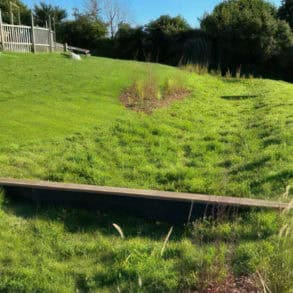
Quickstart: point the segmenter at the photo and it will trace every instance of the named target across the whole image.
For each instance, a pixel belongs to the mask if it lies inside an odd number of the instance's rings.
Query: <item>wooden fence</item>
[[[32,14],[31,21],[31,26],[17,25],[3,23],[2,19],[1,10],[0,11],[0,45],[3,51],[24,52],[45,52],[64,51],[65,46],[61,44],[56,43],[54,31],[51,29],[51,25],[49,25],[49,28],[45,28],[39,27],[34,25],[34,19]]]

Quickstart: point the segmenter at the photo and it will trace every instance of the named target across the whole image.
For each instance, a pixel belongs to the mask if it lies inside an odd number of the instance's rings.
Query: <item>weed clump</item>
[[[120,97],[120,100],[126,107],[139,112],[151,113],[157,108],[169,105],[172,101],[177,100],[183,99],[187,96],[189,92],[184,85],[184,81],[180,79],[171,78],[167,78],[164,83],[163,86],[159,86],[159,84],[155,77],[150,73],[147,78],[142,80],[136,80],[130,87],[123,91]]]

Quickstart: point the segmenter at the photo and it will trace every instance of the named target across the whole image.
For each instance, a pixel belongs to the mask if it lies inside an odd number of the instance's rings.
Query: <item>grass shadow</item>
[[[259,97],[256,95],[234,95],[232,96],[221,96],[222,99],[229,100],[243,100],[255,98]]]
[[[271,157],[268,155],[261,158],[257,159],[256,159],[252,161],[239,166],[232,170],[231,171],[230,173],[235,175],[236,174],[240,172],[245,172],[250,171],[263,167],[267,162],[271,160]]]
[[[112,224],[114,223],[118,224],[122,229],[124,233],[127,237],[145,237],[154,240],[161,240],[170,228],[170,224],[153,220],[148,220],[134,216],[130,216],[123,212],[104,212],[97,210],[92,210],[84,208],[71,207],[66,205],[62,205],[50,203],[35,203],[25,199],[19,198],[13,198],[6,195],[4,204],[2,205],[2,209],[6,212],[25,219],[27,220],[34,219],[40,219],[52,222],[59,222],[63,224],[66,231],[70,233],[87,232],[98,232],[104,235],[118,235]],[[181,239],[185,233],[185,229],[182,229],[182,225],[178,225],[178,227],[175,226],[173,235],[174,239]]]

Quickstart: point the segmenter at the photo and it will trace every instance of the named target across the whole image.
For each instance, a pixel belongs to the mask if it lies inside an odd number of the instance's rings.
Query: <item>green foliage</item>
[[[107,33],[107,25],[102,21],[98,19],[94,21],[89,18],[85,15],[76,15],[76,18],[73,20],[69,20],[65,22],[60,26],[59,30],[59,34],[61,41],[72,45],[82,47],[80,48],[94,49],[97,45],[101,38],[105,37]]]
[[[146,28],[148,32],[153,33],[160,32],[166,34],[173,34],[181,31],[185,31],[191,29],[191,28],[187,22],[184,18],[180,16],[172,17],[168,15],[162,15],[162,16],[146,25]]]
[[[278,12],[278,16],[283,20],[287,21],[290,25],[292,30],[293,30],[293,1],[291,0],[282,0],[282,2]]]
[[[13,0],[15,1],[11,1],[19,7],[19,10],[22,24],[30,24],[30,12],[26,5],[20,0]],[[2,14],[3,20],[5,23],[10,23],[10,1],[12,0],[1,0],[0,3],[0,9],[2,10]],[[13,8],[14,23],[18,23],[18,8],[14,7]]]
[[[276,10],[270,3],[262,0],[230,0],[222,3],[215,7],[213,13],[204,17],[201,22],[202,28],[215,37],[222,41],[222,45],[233,50],[237,50],[237,54],[243,56],[253,52],[254,56],[266,59],[278,53],[284,48],[292,45],[292,37],[290,30],[286,24],[278,20],[276,16]]]
[[[56,25],[59,26],[61,22],[65,20],[67,16],[67,12],[63,9],[58,6],[53,6],[44,2],[40,2],[39,4],[35,4],[34,8],[34,12],[35,20],[36,24],[42,27],[45,27],[48,23],[50,17],[53,25],[53,21],[54,19]]]

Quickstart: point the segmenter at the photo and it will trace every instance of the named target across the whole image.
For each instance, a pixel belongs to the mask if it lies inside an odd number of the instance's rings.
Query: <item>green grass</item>
[[[88,183],[103,185],[195,192],[262,198],[277,198],[292,181],[292,162],[293,84],[268,80],[246,80],[224,79],[207,75],[198,75],[165,66],[97,58],[88,58],[78,63],[59,55],[38,55],[2,54],[0,58],[0,167],[0,176],[35,178],[60,181]],[[191,91],[190,96],[183,101],[175,102],[171,106],[157,110],[151,115],[133,112],[119,103],[119,94],[136,80],[145,78],[150,72],[162,87],[168,78],[182,80]]]
[[[288,219],[273,212],[253,212],[248,214],[238,215],[231,219],[197,221],[193,225],[185,227],[175,227],[163,255],[161,253],[164,241],[170,227],[166,224],[140,220],[120,215],[89,212],[82,210],[47,207],[35,207],[25,202],[9,201],[2,196],[0,212],[0,292],[77,292],[169,292],[185,292],[189,290],[203,290],[212,283],[221,283],[228,275],[243,276],[252,276],[259,271],[268,285],[275,293],[288,292],[292,285],[292,238],[279,238],[278,233]],[[111,224],[119,223],[126,237],[122,239]],[[256,280],[256,284],[261,282]]]
[[[87,58],[78,63],[59,55],[0,54],[0,177],[34,178],[58,181],[89,183],[103,185],[208,193],[237,196],[278,199],[293,179],[292,164],[293,85],[284,82],[258,79],[244,80],[222,78],[205,74],[199,75],[166,66],[98,58]],[[292,217],[271,212],[251,212],[217,220],[203,219],[184,227],[175,227],[163,255],[161,253],[165,238],[170,228],[167,224],[133,218],[123,215],[64,208],[35,206],[23,201],[13,201],[0,194],[0,292],[180,292],[202,290],[212,283],[220,283],[230,275],[247,276],[262,287],[259,275],[272,292],[289,292],[292,287]],[[128,110],[119,101],[119,94],[136,81],[145,79],[150,74],[155,77],[162,88],[168,79],[182,81],[191,93],[186,99],[155,111],[149,115]],[[126,239],[121,239],[112,224],[120,224]],[[292,198],[292,192],[283,199],[287,201]]]

